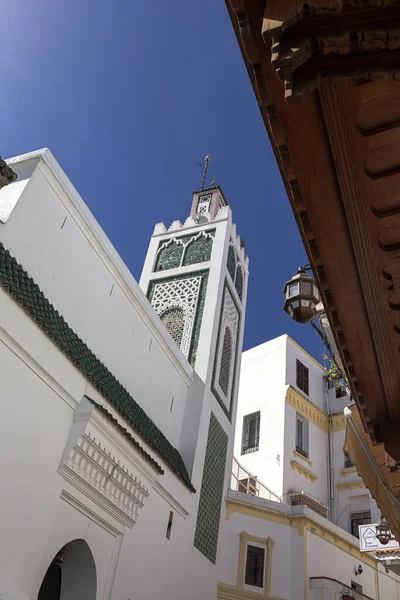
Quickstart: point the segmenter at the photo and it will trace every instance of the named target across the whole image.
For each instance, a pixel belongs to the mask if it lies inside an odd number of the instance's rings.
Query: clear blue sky
[[[154,224],[162,220],[167,226],[175,219],[185,219],[190,208],[192,192],[199,187],[201,173],[197,164],[211,153],[210,176],[215,175],[231,206],[239,234],[244,238],[250,259],[250,278],[245,338],[245,349],[287,332],[320,361],[323,349],[312,327],[297,325],[282,311],[284,283],[306,259],[303,248],[223,0],[171,0],[140,1],[135,0],[15,0],[7,5],[6,17],[0,20],[2,79],[0,88],[1,134],[0,154],[5,158],[46,146],[50,148],[134,275],[138,280]]]

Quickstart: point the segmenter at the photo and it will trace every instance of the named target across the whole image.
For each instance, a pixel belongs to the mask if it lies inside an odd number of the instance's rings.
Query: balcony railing
[[[310,577],[310,588],[312,591],[310,596],[310,600],[373,600],[371,597],[357,591],[340,581],[329,577]]]
[[[264,484],[260,480],[241,465],[234,456],[233,459],[232,472],[231,489],[238,491],[254,496],[278,502],[281,501],[278,495],[277,495]]]

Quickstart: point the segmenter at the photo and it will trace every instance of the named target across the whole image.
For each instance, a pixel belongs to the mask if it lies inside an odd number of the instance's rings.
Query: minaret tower
[[[248,262],[243,242],[236,233],[236,227],[232,222],[232,212],[219,185],[193,193],[190,215],[184,223],[175,220],[168,229],[161,223],[156,225],[151,239],[140,282],[140,286],[174,340],[199,377],[204,383],[204,396],[196,400],[194,408],[182,427],[182,445],[180,449],[195,486],[200,492],[194,545],[213,563],[217,560],[218,537],[223,493],[230,485],[231,466],[243,333],[248,276]],[[221,506],[216,505],[215,500],[220,495]]]

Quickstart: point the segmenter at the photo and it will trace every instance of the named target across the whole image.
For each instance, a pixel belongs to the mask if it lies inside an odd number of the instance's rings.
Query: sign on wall
[[[394,540],[389,541],[386,545],[381,544],[376,537],[376,524],[370,524],[366,525],[359,525],[359,532],[360,550],[363,552],[380,550],[385,549],[396,549],[400,547],[398,542]]]

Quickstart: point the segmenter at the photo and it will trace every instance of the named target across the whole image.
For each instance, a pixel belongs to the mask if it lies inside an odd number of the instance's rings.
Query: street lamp
[[[376,537],[381,544],[386,545],[391,541],[394,537],[386,521],[385,517],[381,516],[381,520],[380,521],[376,526]]]
[[[287,281],[284,288],[285,300],[283,308],[292,319],[298,323],[308,323],[316,315],[316,306],[320,301],[318,289],[316,284],[313,278],[306,273],[311,269],[310,265],[306,265],[299,268],[291,280]]]

